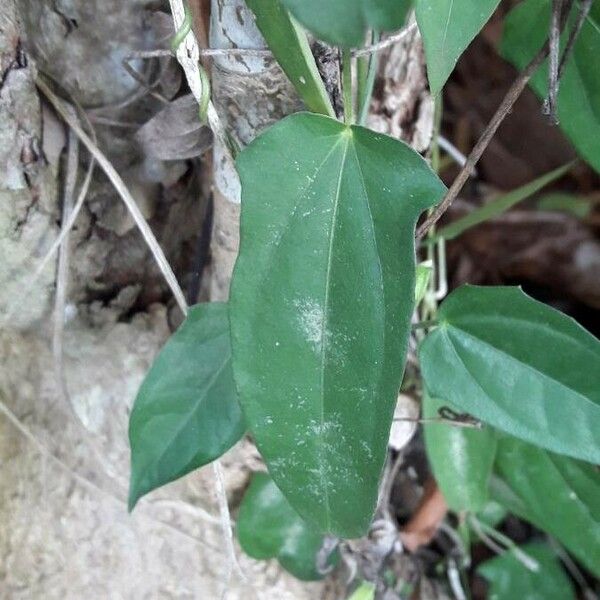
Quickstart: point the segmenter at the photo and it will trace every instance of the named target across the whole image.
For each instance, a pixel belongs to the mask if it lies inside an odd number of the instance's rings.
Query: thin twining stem
[[[421,225],[418,229],[416,236],[417,240],[421,240],[427,233],[439,220],[459,194],[469,177],[473,174],[475,167],[503,121],[510,112],[531,78],[547,57],[549,52],[549,45],[547,41],[543,47],[516,79],[506,94],[500,105],[468,157],[464,165],[441,202]]]
[[[260,58],[273,58],[272,52],[267,49],[245,48],[199,48],[200,56],[205,57],[234,56],[244,56]],[[415,31],[417,27],[417,23],[412,23],[405,28],[379,42],[351,51],[351,54],[353,58],[380,52],[400,41],[405,37]],[[170,49],[156,49],[154,50],[143,50],[130,52],[127,56],[128,59],[137,58],[147,59],[148,58],[157,58],[174,55]]]

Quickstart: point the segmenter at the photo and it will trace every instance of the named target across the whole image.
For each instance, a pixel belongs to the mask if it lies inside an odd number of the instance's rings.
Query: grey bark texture
[[[0,598],[20,599],[141,598],[218,598],[226,561],[211,469],[204,469],[151,495],[129,516],[125,504],[129,464],[127,417],[138,387],[158,350],[180,319],[166,286],[136,228],[107,180],[97,174],[70,238],[61,369],[65,385],[58,380],[51,346],[56,260],[52,259],[40,277],[32,281],[33,272],[59,232],[66,128],[35,92],[36,70],[55,80],[62,95],[82,106],[96,126],[99,143],[128,184],[185,288],[204,211],[198,200],[203,183],[187,175],[187,162],[161,160],[140,146],[132,131],[161,109],[161,101],[140,92],[139,84],[122,69],[121,60],[133,50],[162,48],[171,34],[169,16],[155,11],[155,3],[138,0],[2,0],[0,12],[0,408]],[[218,58],[212,66],[215,105],[225,125],[242,148],[265,127],[301,106],[292,88],[274,61]],[[239,241],[239,186],[223,159],[223,147],[214,148],[214,226],[209,286],[211,300],[226,299]],[[302,584],[285,573],[275,561],[259,562],[241,556],[242,567],[252,584],[232,579],[227,599],[296,600],[322,598],[329,593],[322,584]],[[211,44],[217,47],[264,47],[264,43],[241,0],[212,0]],[[222,458],[227,492],[234,514],[252,471],[262,467],[254,445],[244,440]],[[182,74],[164,64],[162,81],[154,88],[167,98]],[[89,160],[82,150],[77,190]],[[407,80],[406,87],[423,93],[424,71],[419,85]],[[135,68],[143,72],[147,65],[134,60]]]

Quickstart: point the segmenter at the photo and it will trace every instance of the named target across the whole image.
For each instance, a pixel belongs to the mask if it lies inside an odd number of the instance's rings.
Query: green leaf
[[[500,525],[507,515],[507,511],[505,507],[499,503],[493,500],[489,500],[481,510],[476,515],[477,520],[490,527],[495,528]]]
[[[367,28],[372,28],[378,31],[388,31],[398,29],[404,24],[411,0],[328,0],[324,2],[320,0],[280,0],[302,24],[319,38],[331,44],[348,48],[359,46],[364,42],[365,33]]]
[[[192,306],[185,321],[165,345],[155,360],[138,393],[129,419],[129,435],[131,450],[131,471],[129,505],[131,511],[139,498],[152,490],[187,474],[219,457],[239,440],[245,432],[245,424],[238,402],[233,379],[227,305],[222,302]]]
[[[565,192],[551,192],[541,197],[537,203],[537,209],[545,211],[555,211],[570,214],[580,219],[585,219],[591,214],[593,206],[592,201],[585,198],[576,196]]]
[[[477,572],[490,582],[488,597],[494,600],[575,600],[576,596],[573,586],[552,549],[541,543],[534,542],[522,546],[521,550],[534,559],[538,565],[538,571],[531,571],[510,552],[487,561],[482,564],[477,568]]]
[[[434,95],[440,92],[454,68],[460,56],[483,27],[498,5],[500,0],[416,0],[416,17],[423,39],[425,49],[428,75],[431,90]]]
[[[255,473],[241,504],[236,531],[242,549],[251,557],[262,560],[276,558],[285,569],[301,580],[316,580],[322,578],[316,567],[317,554],[323,543],[323,536],[310,528],[294,510],[269,476],[264,473]]]
[[[600,462],[600,342],[569,317],[525,295],[519,288],[463,286],[448,296],[439,311],[440,326],[426,337],[420,351],[423,376],[431,393],[448,399],[452,404],[503,431],[553,451],[593,462]]]
[[[477,225],[501,215],[517,204],[531,197],[551,182],[556,181],[572,168],[575,163],[571,162],[548,173],[528,183],[521,187],[494,199],[483,206],[474,210],[465,216],[440,229],[435,237],[427,242],[434,242],[441,238],[448,240],[454,239],[466,231]]]
[[[594,574],[600,577],[600,474],[595,466],[549,452],[506,435],[499,440],[496,467],[502,481],[493,480],[491,488],[494,498],[512,512],[554,536]]]
[[[334,117],[334,111],[323,81],[319,73],[304,30],[299,26],[284,7],[279,0],[247,0],[247,4],[256,16],[256,23],[263,36],[278,62],[296,89],[309,110]]]
[[[363,582],[354,592],[347,600],[374,600],[375,596],[376,589],[374,584],[369,582]]]
[[[403,371],[415,289],[414,229],[419,213],[441,199],[445,188],[421,157],[403,143],[357,126],[348,127],[330,118],[304,113],[288,117],[269,129],[239,155],[238,164],[242,185],[241,247],[232,282],[230,309],[235,377],[246,419],[274,480],[297,511],[320,530],[346,537],[358,537],[367,530],[376,503],[378,482],[386,454],[390,426]]]
[[[417,306],[424,298],[433,272],[432,260],[421,262],[416,267],[415,301]]]
[[[558,102],[558,116],[561,127],[583,158],[600,173],[600,71],[597,67],[597,59],[600,54],[600,1],[593,4],[591,12],[584,24],[560,83]],[[524,0],[510,12],[505,21],[504,33],[501,50],[502,55],[519,69],[524,68],[542,46],[548,35],[548,25],[550,21],[551,0]],[[531,80],[531,86],[539,97],[543,98],[547,95],[548,83],[547,61]],[[575,2],[570,18],[562,38],[563,48],[579,7],[579,2]]]
[[[496,449],[496,434],[491,428],[477,429],[452,426],[442,422],[425,424],[424,433],[427,454],[435,478],[450,508],[456,512],[467,511],[476,512],[484,508],[488,499],[488,485],[494,461]],[[439,409],[448,404],[424,392],[423,401],[423,414],[426,419],[437,418]]]

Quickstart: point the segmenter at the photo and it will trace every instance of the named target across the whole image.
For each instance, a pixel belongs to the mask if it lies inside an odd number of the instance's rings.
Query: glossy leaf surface
[[[416,17],[422,35],[425,48],[428,76],[432,93],[436,94],[440,92],[455,66],[460,56],[483,27],[498,5],[500,0],[416,0]]]
[[[192,306],[185,321],[164,346],[155,360],[138,393],[130,416],[129,435],[131,450],[131,471],[129,507],[133,508],[140,497],[154,489],[178,478],[218,458],[243,436],[245,424],[237,398],[233,379],[227,305],[222,302]]]
[[[519,548],[537,562],[538,571],[531,571],[510,552],[504,554],[487,561],[479,566],[477,572],[489,582],[488,597],[495,600],[572,600],[576,598],[575,591],[559,560],[553,550],[545,544],[533,542]]]
[[[504,436],[499,440],[496,467],[503,483],[495,482],[491,487],[495,499],[509,510],[557,538],[573,555],[595,575],[600,576],[600,474],[595,466],[549,452],[508,436]]]
[[[591,11],[582,28],[573,52],[561,79],[558,100],[558,116],[560,125],[580,154],[591,165],[600,173],[600,69],[596,68],[600,52],[600,2],[596,0],[592,6]],[[504,57],[521,70],[534,56],[547,38],[550,19],[551,0],[525,0],[513,9],[506,18],[501,51]],[[547,61],[531,80],[531,86],[540,98],[546,97],[548,86]],[[562,38],[563,48],[579,7],[579,2],[575,2],[569,21]]]
[[[427,455],[437,482],[449,507],[456,512],[467,511],[477,512],[484,508],[488,499],[488,485],[492,470],[496,451],[496,434],[491,428],[477,429],[454,426],[442,422],[438,423],[430,423],[424,424],[424,433]],[[424,393],[423,400],[423,414],[426,419],[437,418],[439,409],[448,404]]]
[[[404,23],[410,4],[410,0],[328,0],[324,2],[320,0],[282,0],[282,2],[302,24],[319,38],[332,44],[347,47],[356,47],[362,45],[367,28],[372,28],[379,31],[390,31],[400,28]]]
[[[277,558],[283,567],[299,579],[306,580],[316,580],[322,577],[316,569],[316,560],[317,554],[323,543],[323,536],[310,528],[293,509],[269,476],[264,473],[255,473],[241,504],[236,531],[242,549],[250,556],[257,559]]]
[[[519,288],[463,286],[448,296],[439,311],[440,326],[429,334],[422,344],[420,352],[423,375],[431,393],[445,398],[460,409],[503,431],[551,450],[593,462],[600,462],[600,342],[569,317],[525,295]]]
[[[349,128],[337,121],[316,115],[296,114],[276,124],[243,151],[237,161],[242,183],[241,248],[232,283],[231,312],[234,370],[242,406],[258,446],[275,481],[298,512],[319,529],[352,538],[365,532],[372,516],[392,418],[403,370],[415,289],[414,231],[417,215],[440,199],[445,188],[418,154],[400,142],[357,126]]]
[[[312,54],[306,33],[295,21],[283,6],[280,0],[247,0],[248,5],[255,15],[257,25],[278,62],[296,89],[309,110],[326,115],[335,116],[330,100]]]

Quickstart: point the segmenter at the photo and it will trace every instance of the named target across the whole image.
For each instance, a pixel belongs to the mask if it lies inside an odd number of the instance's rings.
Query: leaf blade
[[[489,596],[497,600],[512,600],[516,598],[526,598],[530,600],[567,600],[576,598],[572,584],[562,568],[555,554],[547,545],[534,541],[519,548],[535,560],[539,568],[538,572],[533,572],[528,569],[510,552],[484,562],[477,568],[477,572],[490,582]]]
[[[129,505],[130,511],[143,495],[200,467],[219,457],[244,435],[245,424],[238,402],[232,373],[227,304],[212,303],[192,307],[186,320],[165,345],[154,362],[139,390],[130,416],[129,431],[131,450],[131,472]]]
[[[334,111],[323,81],[319,73],[305,33],[293,19],[279,0],[248,0],[248,5],[256,17],[256,23],[263,36],[278,62],[298,92],[308,109],[314,112],[335,117]]]
[[[243,408],[258,446],[275,481],[298,512],[322,531],[333,531],[348,537],[358,536],[368,527],[376,501],[377,487],[401,376],[414,298],[414,228],[418,213],[441,197],[444,188],[423,160],[404,144],[358,127],[349,128],[333,119],[300,113],[279,122],[240,155],[238,166],[242,180],[242,242],[232,284],[231,305],[234,369]]]
[[[515,514],[554,536],[596,576],[600,576],[600,522],[597,518],[600,500],[600,480],[596,471],[594,478],[590,477],[592,466],[570,458],[554,454],[510,436],[504,436],[499,439],[496,468],[501,479],[491,486],[492,492],[498,502]],[[568,469],[569,475],[564,475]]]
[[[453,404],[501,430],[553,451],[593,462],[600,461],[600,342],[567,316],[528,297],[517,288],[482,288],[474,286],[464,286],[451,294],[442,305],[439,315],[443,325],[429,334],[422,344],[420,352],[424,377],[433,394],[445,396]]]
[[[455,427],[440,423],[428,423],[424,429],[426,451],[436,480],[450,508],[457,512],[467,511],[476,512],[482,510],[486,505],[488,498],[488,485],[494,463],[497,442],[495,433],[489,427],[482,430]],[[446,403],[425,393],[423,397],[423,414],[426,419],[437,418],[439,409]]]
[[[416,18],[423,37],[427,62],[427,68],[431,91],[435,95],[440,92],[455,66],[460,56],[483,27],[498,5],[500,0],[478,0],[474,2],[469,0],[416,0]]]
[[[331,44],[349,48],[361,45],[364,40],[364,35],[367,28],[372,28],[378,31],[389,31],[402,27],[411,2],[404,0],[330,0],[326,3],[315,0],[282,0],[283,3],[297,19],[301,23],[321,39]]]
[[[560,126],[580,154],[596,171],[600,173],[600,72],[593,66],[600,51],[600,4],[594,2],[590,14],[584,23],[570,59],[565,68],[561,79],[558,100],[558,117]],[[500,54],[519,69],[524,68],[544,42],[547,36],[547,24],[550,18],[551,0],[525,0],[513,9],[506,18]],[[547,61],[537,72],[531,80],[530,85],[538,97],[543,98],[547,95],[548,79]],[[580,4],[575,2],[565,32],[570,31]],[[563,48],[568,33],[563,33],[561,44]]]
[[[323,543],[323,536],[310,529],[293,509],[269,476],[264,473],[255,473],[242,501],[236,531],[242,549],[250,556],[257,559],[277,558],[282,566],[299,579],[308,581],[321,579],[322,575],[318,573],[316,565],[316,556]]]
[[[498,197],[486,204],[474,210],[467,215],[439,229],[436,235],[429,243],[436,241],[441,238],[452,240],[473,227],[501,215],[517,204],[529,198],[552,182],[557,180],[569,171],[576,162],[573,161],[541,176],[522,186]]]

